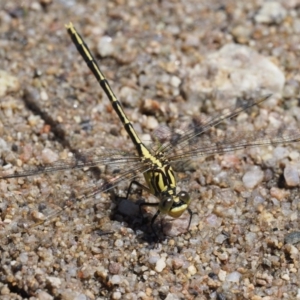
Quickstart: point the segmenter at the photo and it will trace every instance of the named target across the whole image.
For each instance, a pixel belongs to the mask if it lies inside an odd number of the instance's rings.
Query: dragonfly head
[[[161,199],[158,207],[160,212],[164,214],[167,214],[174,218],[177,218],[181,216],[184,211],[188,208],[189,204],[191,201],[190,196],[187,192],[183,191],[181,191],[175,196],[176,195],[165,194]]]

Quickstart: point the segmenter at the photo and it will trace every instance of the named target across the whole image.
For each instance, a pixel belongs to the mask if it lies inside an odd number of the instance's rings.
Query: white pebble
[[[120,284],[121,280],[121,277],[118,275],[114,275],[110,278],[112,279],[110,280],[113,285]]]
[[[287,281],[291,280],[290,279],[290,278],[288,274],[284,274],[280,277],[283,279]]]
[[[8,150],[8,146],[6,142],[1,138],[0,139],[0,150]]]
[[[28,254],[26,252],[22,252],[19,256],[20,262],[24,264],[27,263],[28,259]]]
[[[99,54],[103,57],[110,56],[112,55],[114,51],[114,47],[112,43],[112,38],[108,36],[103,36],[99,41],[97,46],[97,50]]]
[[[251,170],[247,171],[244,175],[242,179],[243,182],[245,187],[249,189],[253,189],[254,188],[261,183],[264,177],[264,174],[262,170],[256,167]]]
[[[165,258],[160,258],[156,263],[156,265],[155,269],[158,273],[162,272],[162,271],[166,266]]]
[[[264,23],[269,24],[274,23],[278,24],[281,23],[286,16],[287,12],[285,8],[277,1],[265,1],[258,13],[255,17],[255,21],[259,23]]]
[[[218,274],[218,277],[220,281],[224,282],[226,278],[227,272],[223,270],[220,270]]]
[[[157,263],[157,262],[160,258],[160,257],[156,252],[152,251],[150,251],[148,262],[153,265]]]
[[[20,88],[20,84],[18,78],[10,75],[10,74],[3,70],[0,70],[0,96],[3,97],[9,91],[18,91]]]
[[[43,101],[47,101],[49,98],[47,92],[44,90],[43,89],[40,93],[41,100]]]
[[[193,276],[194,275],[197,273],[197,270],[195,266],[194,265],[190,265],[188,268],[188,270],[189,274]]]
[[[234,282],[238,283],[241,277],[241,274],[239,272],[235,271],[231,273],[230,273],[226,276],[226,280],[232,282]]]
[[[176,76],[172,76],[170,82],[171,85],[176,88],[179,87],[180,83],[181,85],[181,80],[180,78]]]
[[[41,291],[37,292],[37,299],[42,300],[50,300],[54,299],[53,296],[52,296],[46,292],[44,291]]]
[[[289,187],[294,187],[299,185],[299,174],[297,169],[296,166],[290,164],[286,166],[284,170],[284,176],[286,183]]]
[[[74,299],[75,300],[87,300],[87,299],[86,295],[82,294],[77,295]]]
[[[246,242],[251,245],[254,244],[257,239],[257,234],[252,232],[251,232],[247,234],[246,233],[245,238]]]
[[[48,148],[44,148],[46,149],[43,149],[42,154],[42,160],[44,164],[47,164],[52,163],[58,160],[59,156],[55,152]]]
[[[146,120],[146,124],[145,124],[148,129],[152,130],[158,127],[159,123],[158,123],[157,119],[152,116],[148,116]]]
[[[59,288],[61,284],[61,279],[57,277],[51,276],[49,276],[45,279],[47,279],[48,285],[49,283],[51,287],[55,288]]]
[[[116,300],[121,299],[122,295],[119,291],[115,292],[114,292],[112,296],[112,299]]]
[[[289,156],[289,151],[287,150],[288,149],[281,146],[279,146],[275,148],[273,152],[274,156],[274,157],[276,160],[280,160]]]
[[[215,243],[220,244],[222,244],[227,238],[228,237],[222,234],[219,234],[215,239]]]
[[[123,242],[121,239],[117,239],[114,244],[117,248],[122,248],[124,243]]]

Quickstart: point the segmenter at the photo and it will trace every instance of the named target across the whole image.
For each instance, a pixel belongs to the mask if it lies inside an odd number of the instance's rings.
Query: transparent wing
[[[139,176],[148,170],[151,169],[151,165],[144,164],[140,163],[136,163],[133,165],[131,165],[131,168],[125,169],[123,167],[123,170],[104,183],[93,185],[95,186],[91,186],[85,191],[81,192],[81,193],[76,200],[79,200],[83,198],[88,198],[93,196],[101,192],[105,192],[111,189],[116,186],[121,182],[127,180],[127,181],[131,181]]]
[[[203,124],[193,126],[185,132],[181,133],[173,133],[166,139],[170,140],[159,147],[158,151],[164,153],[166,157],[170,154],[176,149],[181,148],[179,149],[184,149],[185,147],[189,147],[191,143],[195,143],[195,139],[196,141],[200,135],[202,140],[202,135],[214,127],[226,120],[231,119],[237,116],[242,112],[250,108],[258,105],[268,99],[272,95],[268,95],[256,100],[250,99],[243,103],[238,102],[236,106],[231,108],[228,108],[228,112],[224,113],[220,113],[218,114],[207,122]]]
[[[203,139],[194,144],[185,145],[181,148],[178,144],[175,154],[168,157],[169,161],[178,161],[187,158],[191,158],[199,156],[205,156],[215,154],[219,154],[250,147],[272,144],[278,144],[295,142],[300,141],[300,131],[297,129],[289,129],[291,128],[282,129],[282,128],[277,130],[245,131],[241,131],[235,132],[231,131],[227,132],[221,137],[216,136],[211,138],[203,137]]]
[[[9,174],[10,170],[6,171],[0,172],[0,179],[3,179],[21,177],[32,176],[40,174],[73,169],[77,169],[90,168],[100,166],[109,166],[112,170],[114,166],[118,169],[124,168],[124,165],[127,165],[127,169],[134,164],[141,164],[139,156],[129,152],[111,149],[98,148],[74,153],[72,157],[65,159],[61,159],[49,164],[42,165],[31,167],[25,167],[23,171],[13,173]]]
[[[280,128],[272,130],[263,130],[243,131],[223,130],[221,134],[215,130],[215,126],[226,120],[236,117],[237,115],[246,110],[259,104],[269,98],[269,95],[256,101],[251,101],[243,105],[239,105],[227,113],[218,115],[207,122],[203,124],[197,124],[192,126],[187,130],[180,133],[172,133],[164,139],[168,141],[159,146],[156,151],[158,153],[163,153],[166,158],[171,162],[202,156],[205,156],[219,153],[219,154],[249,147],[272,144],[278,144],[296,142],[300,141],[300,130],[297,128],[288,128],[282,125]]]

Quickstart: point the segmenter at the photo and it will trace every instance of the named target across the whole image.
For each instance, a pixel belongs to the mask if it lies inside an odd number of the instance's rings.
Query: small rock
[[[55,298],[46,292],[44,291],[40,291],[38,292],[37,293],[37,299],[42,300],[51,300]]]
[[[279,24],[283,21],[287,14],[287,13],[286,9],[282,6],[280,2],[276,1],[267,1],[263,3],[263,4],[257,15],[255,17],[255,21],[259,23],[271,24],[274,23]]]
[[[231,273],[230,273],[226,276],[226,280],[232,282],[234,282],[238,283],[241,277],[241,274],[239,272],[235,271]]]
[[[264,172],[260,169],[257,167],[251,170],[247,171],[244,175],[242,179],[243,182],[245,187],[249,189],[252,189],[259,185],[262,181],[264,177]]]
[[[114,52],[114,47],[112,43],[112,38],[108,36],[104,36],[100,38],[97,46],[97,50],[100,55],[100,56],[104,57],[111,56]]]
[[[1,70],[0,71],[0,97],[3,97],[8,92],[15,92],[19,90],[20,88],[20,84],[17,78],[11,75],[5,71]]]
[[[59,288],[61,285],[61,279],[57,277],[52,276],[48,276],[47,279],[48,284],[52,285],[50,286],[54,288]]]
[[[291,280],[290,279],[290,278],[288,274],[284,274],[280,277],[283,279],[287,281]]]
[[[165,258],[160,258],[156,263],[156,265],[155,270],[159,273],[163,271],[163,270],[166,266]]]
[[[59,156],[55,152],[48,148],[44,148],[46,149],[43,149],[42,154],[42,160],[44,164],[47,164],[52,163],[58,160]]]
[[[297,169],[295,165],[290,164],[286,166],[284,170],[284,176],[286,183],[289,187],[293,187],[298,186],[300,182],[299,178],[299,174]]]
[[[247,43],[248,40],[249,42],[249,38],[251,34],[251,30],[248,26],[238,25],[234,27],[231,32],[232,34],[239,43]]]
[[[181,83],[181,79],[180,78],[176,76],[172,76],[170,80],[170,83],[173,87],[178,88]]]
[[[291,232],[286,235],[284,239],[286,244],[295,244],[300,242],[300,231],[294,231],[296,232]]]
[[[121,277],[118,275],[114,275],[110,278],[112,279],[110,280],[113,285],[115,285],[120,284],[121,280]]]
[[[190,265],[188,268],[188,271],[191,276],[195,275],[197,272],[197,270],[195,266],[194,265]]]
[[[112,299],[116,300],[121,299],[122,295],[121,292],[117,291],[112,294]]]
[[[10,293],[10,289],[6,286],[8,285],[4,285],[1,289],[0,294],[3,295],[9,295]]]
[[[226,278],[227,272],[223,270],[220,270],[218,274],[218,277],[220,281],[224,282]]]

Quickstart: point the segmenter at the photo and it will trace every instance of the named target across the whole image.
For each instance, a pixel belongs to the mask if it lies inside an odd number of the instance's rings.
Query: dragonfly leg
[[[189,224],[188,225],[187,230],[188,232],[191,224],[193,213],[189,207],[187,210],[190,216]]]
[[[134,185],[135,185],[139,187],[143,190],[148,191],[146,192],[150,192],[150,189],[137,181],[133,180],[134,181],[131,181],[129,186],[127,190],[126,198],[127,200],[131,192],[133,184]]]
[[[157,239],[158,239],[158,237],[154,228],[154,223],[157,217],[160,213],[160,211],[158,210],[153,217],[152,216],[150,227],[151,225],[151,229]],[[143,206],[147,206],[156,207],[158,206],[158,203],[140,203],[139,206],[139,208],[142,215],[141,207]]]

